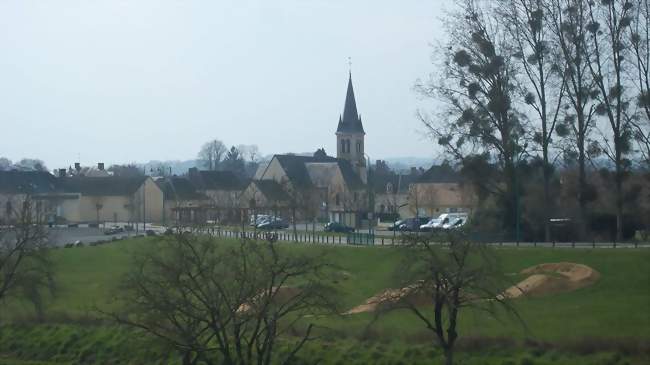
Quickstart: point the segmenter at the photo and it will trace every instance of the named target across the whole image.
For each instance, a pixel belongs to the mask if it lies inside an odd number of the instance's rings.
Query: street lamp
[[[367,159],[367,178],[368,202],[368,223],[369,225],[368,230],[368,234],[371,235],[372,233],[372,222],[374,218],[374,198],[371,176],[372,178],[371,160],[368,154],[364,153]]]

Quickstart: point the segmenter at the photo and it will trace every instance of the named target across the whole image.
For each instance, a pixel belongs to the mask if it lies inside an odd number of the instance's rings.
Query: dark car
[[[404,219],[400,225],[398,226],[399,231],[404,231],[415,232],[420,230],[420,226],[425,224],[431,219],[428,217],[418,217],[416,218],[410,218]]]
[[[289,227],[289,226],[285,221],[280,218],[275,218],[271,217],[271,218],[265,220],[258,224],[257,227],[259,229],[285,229]]]
[[[328,222],[324,227],[324,231],[329,232],[347,233],[354,232],[354,228],[347,226],[344,224],[337,222]]]
[[[148,236],[155,236],[158,234],[153,230],[149,229],[145,231],[145,234]]]

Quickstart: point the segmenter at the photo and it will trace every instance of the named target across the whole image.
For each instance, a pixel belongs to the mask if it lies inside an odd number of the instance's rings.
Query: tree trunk
[[[544,222],[544,234],[545,242],[549,242],[551,240],[550,223],[550,213],[551,207],[550,200],[551,202],[550,191],[550,177],[551,173],[549,164],[548,163],[548,146],[545,146],[543,153],[543,176],[544,204],[544,216],[543,214]]]
[[[578,160],[579,177],[578,186],[579,219],[579,231],[580,239],[586,239],[587,231],[587,220],[586,205],[587,201],[585,196],[587,188],[586,183],[585,158],[584,141],[584,137],[579,137],[578,144],[579,155]],[[580,124],[580,112],[578,116]]]
[[[444,348],[445,365],[453,365],[453,350],[450,348],[446,348],[445,350]]]
[[[615,183],[616,187],[616,222],[617,220],[616,229],[616,242],[621,242],[623,239],[623,200],[622,183],[623,177],[622,166],[622,162],[620,157],[620,153],[617,153],[616,174],[616,179]]]

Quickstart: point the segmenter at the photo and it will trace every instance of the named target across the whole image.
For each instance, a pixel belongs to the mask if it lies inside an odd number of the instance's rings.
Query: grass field
[[[566,261],[585,264],[600,272],[601,278],[595,285],[569,293],[516,300],[516,306],[526,324],[526,328],[506,316],[499,321],[478,313],[466,312],[461,318],[460,333],[466,340],[460,362],[470,364],[504,364],[584,363],[605,364],[642,363],[647,360],[650,340],[650,251],[629,249],[582,249],[509,248],[497,250],[505,270],[514,273],[538,263]],[[57,266],[58,292],[48,305],[44,324],[35,324],[33,311],[26,303],[4,302],[0,316],[0,364],[19,360],[34,364],[38,361],[63,362],[114,362],[118,359],[130,359],[134,364],[154,360],[167,364],[175,355],[124,329],[94,320],[97,316],[94,308],[110,309],[116,284],[129,267],[132,251],[147,245],[150,238],[141,238],[98,246],[54,250],[52,254]],[[328,338],[307,348],[302,356],[311,359],[322,359],[324,363],[428,363],[439,354],[429,346],[431,339],[420,322],[406,311],[394,311],[368,326],[373,319],[372,313],[319,320],[334,330]],[[398,249],[385,247],[343,247],[282,244],[285,248],[294,252],[325,250],[347,275],[347,279],[339,282],[342,293],[341,300],[344,308],[352,308],[383,289],[396,286],[395,273],[403,263]]]

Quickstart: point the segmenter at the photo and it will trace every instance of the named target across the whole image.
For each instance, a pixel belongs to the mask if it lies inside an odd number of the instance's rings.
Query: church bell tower
[[[337,158],[348,160],[363,182],[367,183],[367,176],[366,161],[364,151],[364,145],[365,133],[360,116],[358,115],[350,72],[343,114],[339,119],[338,126],[336,131],[337,143]]]

